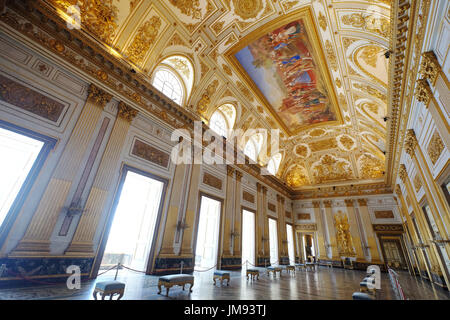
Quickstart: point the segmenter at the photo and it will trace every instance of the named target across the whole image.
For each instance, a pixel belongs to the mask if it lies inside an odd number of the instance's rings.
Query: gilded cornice
[[[242,176],[243,176],[242,172],[241,172],[237,170],[236,171],[236,179],[237,181],[241,181]]]
[[[332,201],[330,200],[324,200],[323,202],[325,207],[331,208],[332,204]]]
[[[345,199],[344,201],[347,207],[353,207],[354,205],[354,204],[352,199]]]
[[[390,47],[391,55],[390,61],[391,67],[391,71],[389,77],[389,108],[388,112],[391,116],[388,123],[388,136],[389,136],[386,153],[387,162],[386,167],[388,168],[387,183],[391,185],[395,183],[395,179],[399,169],[402,152],[404,136],[406,133],[406,128],[414,94],[414,89],[420,64],[422,45],[429,17],[430,4],[431,0],[406,1],[402,1],[400,6],[400,0],[393,1],[391,16],[391,29],[392,35]]]

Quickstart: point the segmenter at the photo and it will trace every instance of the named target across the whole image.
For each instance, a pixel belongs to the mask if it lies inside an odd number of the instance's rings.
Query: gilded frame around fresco
[[[264,105],[265,109],[269,112],[288,136],[296,135],[301,131],[324,125],[336,125],[343,124],[342,112],[338,104],[338,100],[331,80],[331,76],[325,59],[324,52],[319,36],[318,30],[313,18],[312,10],[310,6],[300,9],[268,23],[261,28],[255,30],[246,36],[237,44],[228,50],[224,55],[226,60],[245,83],[255,94],[260,102]],[[306,28],[307,34],[312,46],[312,55],[327,88],[332,108],[332,112],[336,115],[337,120],[324,122],[310,125],[305,125],[293,131],[289,129],[276,112],[236,58],[235,54],[248,45],[265,34],[266,34],[293,21],[302,19]]]

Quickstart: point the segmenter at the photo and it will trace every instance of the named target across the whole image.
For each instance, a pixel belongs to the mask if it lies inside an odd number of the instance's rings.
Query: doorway
[[[212,268],[217,264],[219,233],[220,216],[222,203],[218,200],[213,199],[207,196],[202,195],[200,201],[200,207],[198,228],[196,245],[195,256],[195,265],[194,269],[200,271]]]
[[[243,209],[242,215],[242,263],[245,264],[248,260],[248,265],[246,264],[247,267],[250,268],[255,264],[255,214],[254,212]]]
[[[310,262],[315,262],[315,251],[313,237],[311,234],[305,234],[303,235],[304,253],[304,257],[305,261]]]
[[[279,264],[278,257],[278,246],[277,227],[277,223],[276,219],[268,218],[269,224],[269,236],[270,256],[270,264],[273,265],[277,265]]]
[[[126,169],[125,176],[106,245],[100,267],[100,270],[109,268],[118,263],[130,268],[146,272],[146,268],[151,249],[154,243],[154,235],[163,196],[165,183],[143,174]],[[121,269],[122,272],[128,269]]]

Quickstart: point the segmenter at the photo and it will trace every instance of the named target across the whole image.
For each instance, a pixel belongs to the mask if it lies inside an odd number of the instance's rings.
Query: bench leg
[[[158,294],[161,294],[161,283],[158,283],[158,291],[159,289]]]
[[[192,288],[194,284],[194,282],[191,282],[190,285],[189,292],[192,292]]]
[[[168,296],[170,288],[168,287],[166,287],[166,298]]]
[[[185,288],[185,284],[182,285],[182,289],[184,292]]]
[[[119,300],[123,297],[124,293],[123,291],[121,292],[120,292],[118,297],[117,300]]]

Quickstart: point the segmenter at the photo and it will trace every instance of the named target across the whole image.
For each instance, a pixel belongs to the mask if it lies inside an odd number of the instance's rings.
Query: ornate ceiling
[[[383,119],[387,112],[388,60],[384,56],[390,41],[390,0],[349,1],[317,0],[169,0],[162,1],[130,0],[78,0],[81,11],[81,23],[84,31],[107,46],[112,54],[125,59],[132,64],[137,71],[150,77],[155,67],[173,55],[182,55],[192,63],[193,71],[180,61],[171,61],[173,67],[183,66],[185,77],[192,82],[192,89],[184,107],[201,114],[206,121],[219,105],[230,103],[236,107],[236,128],[280,128],[283,159],[277,175],[294,189],[307,190],[323,186],[378,183],[384,182],[386,138],[386,124]],[[283,73],[277,78],[285,81],[277,87],[258,82],[245,60],[238,53],[246,48],[251,50],[254,61],[262,55],[266,74],[270,68],[285,71],[283,63],[286,51],[276,51],[286,39],[294,41],[288,44],[295,61],[289,61],[288,67],[310,71],[295,74],[296,79],[316,79],[314,87],[297,86]],[[48,0],[62,17],[66,17],[67,6],[76,4],[77,0]],[[286,95],[277,100],[269,94],[278,90]],[[283,98],[292,100],[294,95],[296,100],[291,104],[277,105]],[[269,159],[261,157],[259,163],[264,166]],[[283,37],[281,42],[272,42]]]

